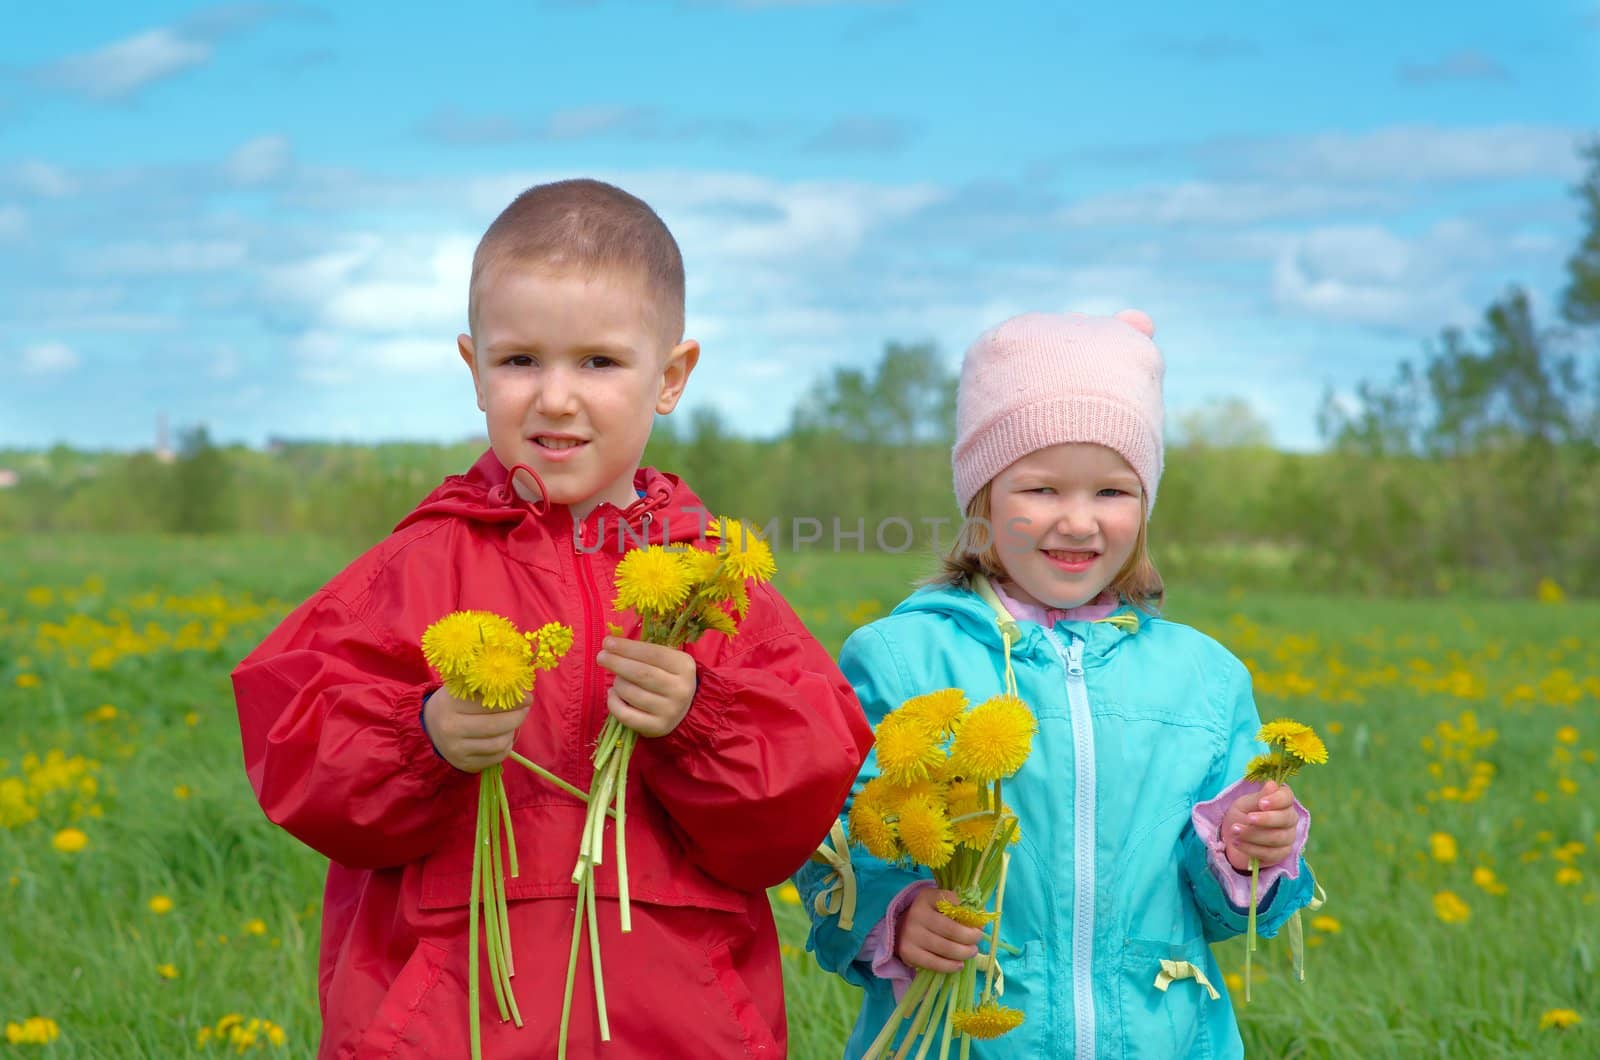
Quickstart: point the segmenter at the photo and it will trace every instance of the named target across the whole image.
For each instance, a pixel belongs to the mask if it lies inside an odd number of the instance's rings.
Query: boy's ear
[[[476,360],[474,340],[470,334],[463,333],[458,335],[457,342],[459,354],[468,367],[472,375],[477,403],[480,411],[486,411],[484,395],[480,381],[478,365]]]
[[[672,412],[678,403],[690,376],[697,363],[700,352],[700,346],[697,340],[689,339],[678,344],[668,353],[662,372],[661,387],[655,407],[656,413],[664,415]]]

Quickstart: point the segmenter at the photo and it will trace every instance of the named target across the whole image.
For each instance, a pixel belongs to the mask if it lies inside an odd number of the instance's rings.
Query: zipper
[[[1065,666],[1074,748],[1074,887],[1072,952],[1075,1037],[1074,1056],[1093,1057],[1097,1051],[1092,968],[1095,921],[1095,756],[1092,720],[1082,660],[1084,641],[1070,632],[1064,648],[1054,630],[1043,630]]]
[[[590,756],[583,753],[591,731],[600,728],[596,721],[595,682],[597,666],[593,661],[601,649],[601,630],[596,618],[600,605],[593,583],[593,572],[590,552],[582,548],[574,550],[583,609],[584,626],[588,648],[584,666],[582,709],[577,743],[578,769],[577,776],[592,776],[592,767],[587,775],[582,770]],[[603,714],[605,705],[601,700],[598,713]],[[583,534],[583,524],[579,523],[577,533]]]

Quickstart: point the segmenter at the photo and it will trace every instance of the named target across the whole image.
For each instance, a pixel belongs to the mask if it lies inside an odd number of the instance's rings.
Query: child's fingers
[[[1298,813],[1292,808],[1277,809],[1252,812],[1246,816],[1246,822],[1251,826],[1270,828],[1292,828],[1298,823]]]
[[[614,687],[607,694],[607,710],[621,724],[647,737],[655,737],[663,735],[670,730],[663,721],[654,715],[631,705],[620,696]]]
[[[1273,782],[1269,782],[1268,787],[1263,789],[1258,804],[1258,810],[1279,810],[1292,806],[1294,799],[1293,791],[1286,785],[1274,786]]]
[[[940,955],[909,941],[902,941],[898,955],[903,963],[913,967],[941,973],[955,973],[962,969],[965,960]]]
[[[621,637],[606,637],[602,644],[601,660],[608,656],[615,660],[624,660],[654,669],[677,673],[693,667],[693,660],[680,649]]]

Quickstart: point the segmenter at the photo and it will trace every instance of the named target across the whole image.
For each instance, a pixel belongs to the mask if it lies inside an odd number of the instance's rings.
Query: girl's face
[[[1134,553],[1144,514],[1141,482],[1131,466],[1115,451],[1095,444],[1069,443],[1038,450],[1009,465],[992,480],[990,504],[996,552],[1006,573],[1007,592],[1021,602],[1067,610],[1094,600],[1113,580]]]

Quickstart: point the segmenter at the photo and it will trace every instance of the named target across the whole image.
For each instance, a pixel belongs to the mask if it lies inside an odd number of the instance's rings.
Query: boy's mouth
[[[564,451],[576,448],[587,443],[582,439],[570,436],[550,435],[537,435],[532,438],[534,443],[542,448],[553,451]]]

